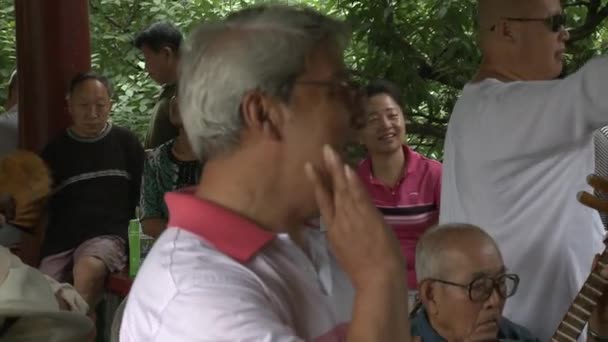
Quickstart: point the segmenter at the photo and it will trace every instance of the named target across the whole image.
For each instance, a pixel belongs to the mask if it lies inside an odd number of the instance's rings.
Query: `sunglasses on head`
[[[567,17],[564,13],[560,13],[546,18],[520,18],[508,17],[503,19],[510,21],[525,22],[543,22],[552,32],[557,33],[566,27],[567,21]],[[493,31],[495,27],[492,27]]]

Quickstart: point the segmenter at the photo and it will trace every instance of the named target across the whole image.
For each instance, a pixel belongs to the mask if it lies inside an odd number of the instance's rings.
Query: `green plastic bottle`
[[[141,256],[140,223],[138,219],[131,219],[129,225],[128,229],[129,249],[129,273],[130,277],[135,277],[139,268],[141,264]]]

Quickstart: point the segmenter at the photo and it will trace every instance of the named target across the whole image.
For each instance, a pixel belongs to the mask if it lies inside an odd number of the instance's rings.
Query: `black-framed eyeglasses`
[[[497,277],[493,277],[483,276],[475,279],[468,284],[461,284],[439,279],[428,279],[432,281],[452,286],[460,287],[468,290],[468,294],[471,301],[476,302],[484,302],[491,296],[494,290],[497,290],[498,294],[503,298],[508,298],[512,296],[516,293],[520,280],[518,275],[514,274],[505,274]]]
[[[348,70],[343,77],[339,79],[319,81],[315,80],[303,80],[293,81],[292,84],[297,85],[320,86],[329,88],[333,92],[337,94],[342,94],[353,108],[356,114],[352,118],[352,123],[353,127],[359,127],[362,121],[360,108],[361,103],[359,102],[362,98],[364,85],[368,83],[371,78],[367,78],[360,72],[352,70]]]
[[[317,81],[313,80],[307,81],[294,81],[294,85],[295,84],[318,86],[324,86],[336,89],[343,89],[349,91],[353,95],[360,95],[361,92],[365,83],[371,79],[366,77],[360,72],[350,69],[346,71],[344,77],[341,79],[330,80],[324,81]]]
[[[546,18],[527,18],[507,17],[503,19],[510,21],[525,22],[543,22],[552,32],[557,33],[566,28],[567,22],[567,17],[564,13],[560,13]]]

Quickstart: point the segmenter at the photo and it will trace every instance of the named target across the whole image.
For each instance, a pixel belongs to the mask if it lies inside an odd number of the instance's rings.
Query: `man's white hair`
[[[288,101],[292,83],[297,76],[304,71],[306,57],[320,42],[326,41],[337,44],[343,51],[350,36],[350,31],[345,24],[308,8],[278,5],[267,5],[247,9],[237,12],[218,22],[202,24],[192,33],[182,48],[179,89],[179,103],[185,129],[195,154],[200,158],[209,158],[230,152],[239,145],[241,132],[244,122],[241,113],[241,102],[245,93],[256,90]]]
[[[426,231],[417,243],[416,247],[415,264],[416,276],[419,283],[427,279],[440,279],[445,276],[448,271],[445,264],[444,253],[454,245],[458,243],[458,238],[466,238],[477,237],[482,239],[486,239],[495,245],[497,250],[499,250],[493,238],[486,232],[479,227],[474,225],[461,223],[454,223],[435,226]]]

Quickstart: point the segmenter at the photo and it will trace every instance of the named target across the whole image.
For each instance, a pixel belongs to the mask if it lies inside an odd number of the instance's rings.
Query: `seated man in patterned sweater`
[[[51,171],[54,185],[48,208],[48,222],[41,253],[42,258],[40,270],[59,281],[73,280],[74,286],[93,311],[103,292],[104,280],[108,273],[118,271],[126,266],[126,240],[129,221],[134,215],[139,196],[144,154],[144,150],[134,134],[108,122],[111,106],[111,92],[109,82],[105,77],[94,73],[78,74],[72,81],[68,93],[68,106],[73,122],[72,126],[45,147],[42,156]]]

